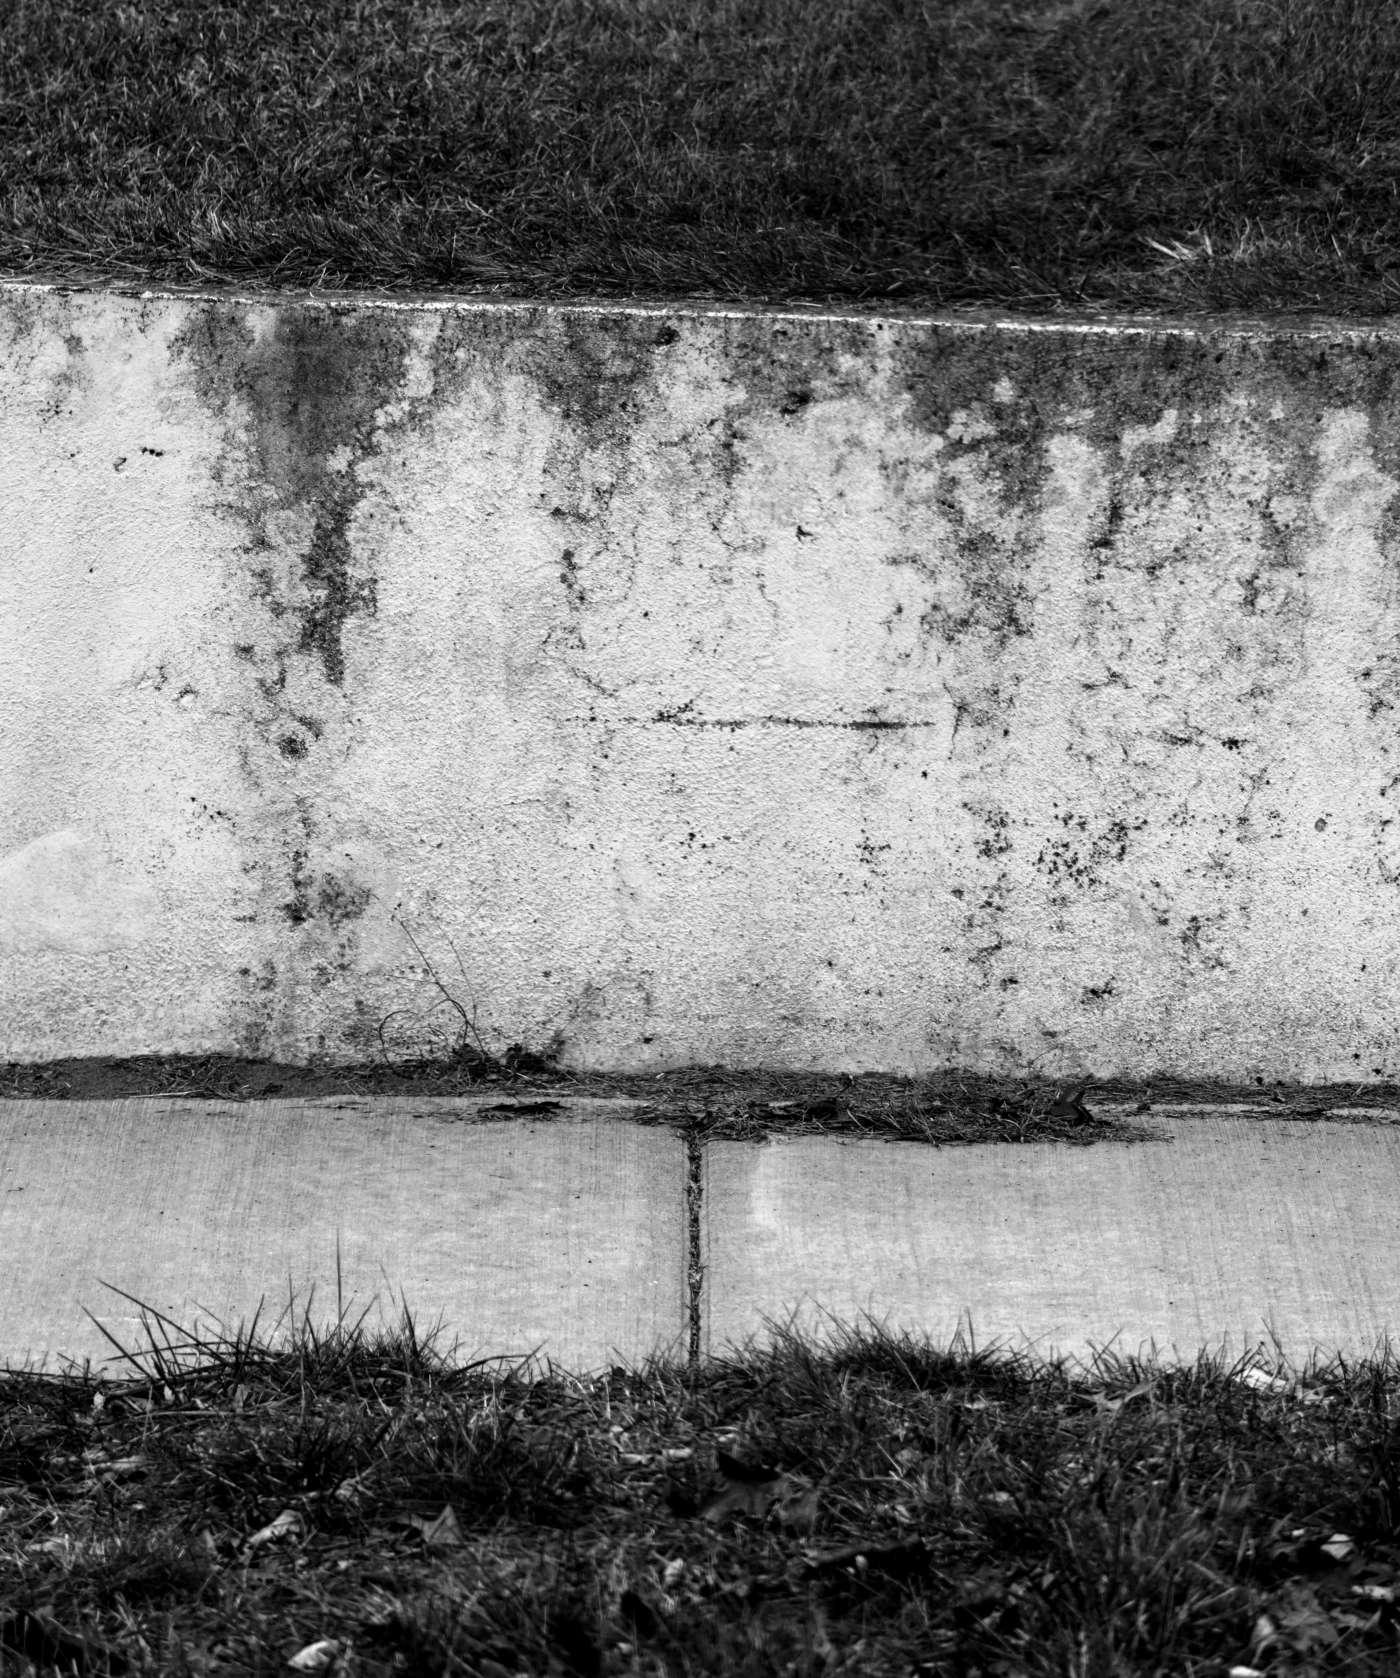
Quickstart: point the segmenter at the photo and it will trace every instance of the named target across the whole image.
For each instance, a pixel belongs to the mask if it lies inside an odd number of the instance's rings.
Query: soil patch
[[[915,1077],[870,1073],[853,1075],[696,1067],[651,1074],[568,1073],[517,1051],[498,1061],[476,1054],[394,1065],[305,1066],[221,1056],[88,1057],[0,1066],[0,1099],[108,1100],[157,1095],[232,1101],[338,1096],[470,1096],[483,1098],[483,1118],[548,1117],[569,1096],[637,1101],[637,1120],[672,1124],[698,1139],[759,1141],[774,1135],[838,1134],[939,1144],[1060,1141],[1074,1143],[1155,1139],[1151,1113],[1196,1106],[1225,1107],[1264,1119],[1386,1123],[1400,1111],[1400,1087],[1392,1084],[1252,1085],[1166,1078],[1149,1081],[1107,1080],[1075,1087],[949,1070]]]

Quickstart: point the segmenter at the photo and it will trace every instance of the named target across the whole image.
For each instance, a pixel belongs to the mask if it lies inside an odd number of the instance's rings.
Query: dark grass
[[[338,1672],[440,1674],[949,1674],[961,1678],[1223,1677],[1235,1663],[1274,1673],[1393,1674],[1400,1662],[1400,1369],[1389,1353],[1270,1379],[1255,1362],[1174,1367],[1102,1354],[1089,1370],[958,1344],[947,1350],[874,1331],[838,1331],[823,1345],[779,1333],[772,1345],[688,1365],[658,1363],[582,1379],[548,1367],[455,1363],[412,1327],[377,1336],[347,1318],[318,1334],[305,1312],[289,1337],[242,1334],[196,1342],[152,1317],[149,1347],[110,1374],[0,1376],[0,1642],[9,1658],[85,1672],[196,1674],[281,1671],[299,1649],[332,1639]]]
[[[720,298],[891,306],[988,305],[1026,309],[1393,313],[1400,291],[1400,9],[1381,0],[538,0],[432,5],[390,0],[257,0],[112,4],[110,0],[0,0],[0,268],[16,275],[271,286]]]

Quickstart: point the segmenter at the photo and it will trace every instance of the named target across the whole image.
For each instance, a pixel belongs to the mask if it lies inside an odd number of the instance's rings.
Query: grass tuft
[[[272,1333],[193,1334],[149,1312],[147,1345],[128,1349],[122,1372],[0,1377],[0,1644],[40,1666],[179,1674],[282,1669],[295,1654],[327,1670],[379,1673],[945,1673],[963,1675],[1222,1674],[1235,1664],[1273,1673],[1393,1673],[1400,1630],[1400,1371],[1393,1353],[1274,1371],[1258,1358],[1173,1365],[1103,1353],[1086,1369],[958,1341],[948,1348],[870,1328],[836,1329],[820,1344],[786,1331],[693,1365],[659,1362],[582,1377],[536,1362],[462,1364],[409,1319],[387,1333],[345,1315],[315,1333],[306,1307]]]

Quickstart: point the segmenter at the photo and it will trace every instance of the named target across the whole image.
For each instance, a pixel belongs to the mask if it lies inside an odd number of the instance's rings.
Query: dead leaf
[[[285,1509],[272,1522],[255,1532],[246,1540],[245,1549],[248,1553],[264,1545],[286,1538],[303,1536],[306,1530],[305,1519],[297,1510]]]
[[[921,1538],[909,1542],[881,1545],[854,1545],[809,1561],[803,1577],[815,1578],[852,1570],[863,1580],[871,1574],[897,1580],[905,1580],[927,1570],[929,1563],[929,1550]]]
[[[1146,1380],[1114,1399],[1107,1399],[1100,1392],[1092,1394],[1095,1407],[1101,1415],[1115,1415],[1135,1399],[1146,1396],[1150,1398],[1155,1386],[1154,1380]]]
[[[1061,1094],[1051,1104],[1047,1110],[1047,1116],[1070,1119],[1077,1123],[1091,1122],[1094,1116],[1083,1104],[1083,1098],[1087,1091],[1088,1086],[1084,1085],[1075,1090]]]
[[[109,1480],[129,1479],[147,1473],[148,1460],[141,1454],[111,1460],[100,1453],[88,1452],[87,1470],[100,1479]]]
[[[335,1487],[332,1496],[341,1502],[358,1504],[367,1493],[371,1470],[367,1469],[355,1475],[346,1478]]]
[[[408,1526],[419,1533],[426,1547],[433,1549],[462,1548],[464,1540],[454,1508],[449,1502],[435,1517],[428,1517],[412,1512],[406,1512],[399,1519],[398,1524]]]
[[[1382,1623],[1382,1611],[1378,1609],[1369,1615],[1359,1615],[1347,1610],[1333,1610],[1331,1616],[1335,1625],[1346,1631],[1370,1632]]]
[[[28,1554],[53,1554],[66,1556],[74,1547],[74,1541],[69,1534],[62,1534],[25,1547]]]
[[[777,1512],[780,1523],[785,1529],[810,1533],[815,1529],[819,1511],[819,1494],[817,1489],[785,1477],[777,1501]]]
[[[718,1521],[733,1513],[761,1520],[787,1487],[787,1477],[775,1469],[747,1463],[721,1448],[716,1450],[716,1465],[725,1483],[725,1489],[700,1510],[701,1518],[711,1521]]]
[[[1291,1580],[1269,1599],[1266,1613],[1260,1615],[1255,1628],[1256,1654],[1273,1644],[1281,1644],[1303,1656],[1336,1643],[1339,1635],[1330,1617],[1320,1604],[1312,1587],[1302,1580]]]
[[[780,1477],[780,1470],[747,1462],[733,1455],[722,1447],[716,1449],[716,1466],[727,1482],[768,1483]]]
[[[321,1639],[306,1646],[288,1660],[287,1665],[299,1672],[320,1673],[332,1666],[341,1654],[342,1646],[336,1639]]]
[[[1254,1390],[1273,1395],[1288,1394],[1295,1384],[1282,1374],[1271,1374],[1255,1366],[1239,1372],[1237,1379]]]
[[[769,1481],[728,1481],[724,1491],[701,1509],[700,1514],[703,1519],[716,1522],[732,1514],[740,1514],[756,1519],[762,1519],[783,1490],[783,1477],[779,1476]]]

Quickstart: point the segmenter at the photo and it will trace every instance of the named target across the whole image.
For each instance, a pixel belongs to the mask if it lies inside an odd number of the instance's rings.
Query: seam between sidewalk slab
[[[705,1271],[702,1254],[704,1143],[692,1131],[684,1136],[686,1156],[686,1175],[688,1326],[688,1360],[693,1365],[698,1364],[701,1355],[703,1295]]]

